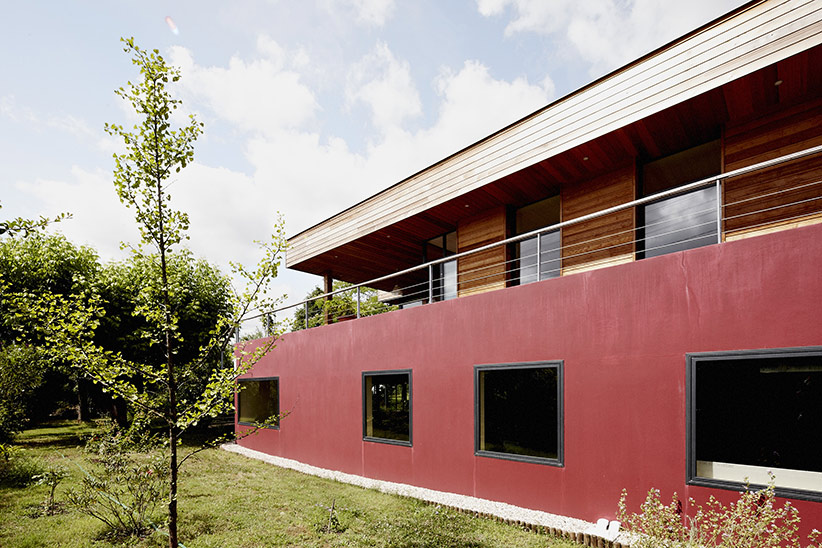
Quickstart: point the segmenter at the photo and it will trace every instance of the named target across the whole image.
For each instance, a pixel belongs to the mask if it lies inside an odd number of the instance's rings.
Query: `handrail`
[[[325,293],[315,297],[269,311],[246,317],[242,321],[258,319],[281,311],[304,306],[311,302],[329,298],[335,295],[364,288],[401,276],[478,253],[531,238],[538,235],[582,223],[631,208],[717,184],[721,181],[812,155],[822,152],[822,144],[775,158],[702,179],[671,189],[569,220],[564,221],[469,250],[431,261],[340,289]]]

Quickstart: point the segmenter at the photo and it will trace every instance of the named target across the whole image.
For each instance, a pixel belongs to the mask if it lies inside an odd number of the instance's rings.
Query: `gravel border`
[[[520,507],[505,503],[492,501],[475,497],[433,490],[410,485],[379,480],[313,466],[293,460],[271,455],[234,444],[223,444],[221,449],[281,467],[323,478],[379,491],[385,493],[414,498],[469,512],[496,517],[505,521],[559,530],[563,532],[577,534],[591,533],[595,526],[593,523],[578,519]],[[628,535],[623,532],[618,535],[614,542],[629,543]]]

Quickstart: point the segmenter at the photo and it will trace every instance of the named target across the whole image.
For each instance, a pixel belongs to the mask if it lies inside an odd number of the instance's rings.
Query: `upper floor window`
[[[822,447],[819,442],[822,429],[822,347],[811,347],[689,354],[687,358],[688,428],[688,481],[693,484],[740,490],[748,482],[755,485],[767,485],[772,473],[778,495],[822,501]]]
[[[651,257],[717,243],[717,191],[715,187],[707,187],[646,204],[639,208],[639,248],[641,257]],[[641,170],[641,196],[648,196],[719,174],[721,170],[721,152],[720,141],[716,140],[646,163]]]
[[[457,297],[457,260],[441,262],[433,267],[432,292],[434,301],[447,300]],[[433,261],[438,259],[456,254],[457,250],[457,234],[455,230],[427,241],[425,248],[425,262]]]
[[[548,278],[558,277],[561,273],[561,243],[559,230],[552,230],[516,243],[515,248],[516,266],[513,271],[512,280],[514,284],[524,284]],[[557,195],[520,208],[516,212],[515,218],[516,234],[524,234],[538,229],[560,223],[560,197]]]

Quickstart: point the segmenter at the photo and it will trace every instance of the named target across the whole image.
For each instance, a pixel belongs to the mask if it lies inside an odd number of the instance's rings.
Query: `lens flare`
[[[173,34],[178,35],[179,35],[179,31],[176,25],[173,20],[170,16],[165,16],[165,20],[169,28]]]

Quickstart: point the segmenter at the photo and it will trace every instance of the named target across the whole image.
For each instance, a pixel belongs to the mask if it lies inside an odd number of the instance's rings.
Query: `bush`
[[[118,430],[111,422],[106,422],[101,430],[89,438],[86,445],[87,452],[97,455],[95,468],[83,478],[80,488],[68,491],[67,498],[69,504],[81,512],[100,520],[108,526],[110,534],[115,537],[142,536],[152,531],[152,518],[159,505],[167,500],[169,467],[168,462],[159,454],[148,451],[156,445],[156,440],[150,435]]]
[[[739,499],[726,506],[711,495],[705,506],[697,505],[692,498],[689,502],[696,510],[693,516],[684,516],[682,506],[675,492],[669,505],[662,504],[659,490],[651,489],[637,514],[627,514],[627,490],[622,490],[617,517],[636,538],[632,544],[636,548],[697,548],[707,546],[715,546],[723,548],[777,548],[782,547],[797,548],[801,546],[798,531],[800,517],[797,509],[787,502],[780,507],[776,504],[773,475],[769,485],[761,490],[747,490],[741,493]],[[814,530],[809,537],[807,548],[818,548],[819,531]]]
[[[34,481],[34,477],[43,472],[42,467],[38,462],[26,456],[19,448],[6,444],[0,444],[0,485],[11,487],[23,487],[30,484]]]

